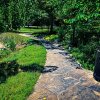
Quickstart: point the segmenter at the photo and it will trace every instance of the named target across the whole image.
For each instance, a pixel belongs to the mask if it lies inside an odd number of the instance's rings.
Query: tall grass
[[[16,44],[24,44],[25,43],[30,39],[27,37],[20,36],[16,33],[2,33],[0,36],[0,42],[5,44],[9,42],[10,41],[12,41]]]

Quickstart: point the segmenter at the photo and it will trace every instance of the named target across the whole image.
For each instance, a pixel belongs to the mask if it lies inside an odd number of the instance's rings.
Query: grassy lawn
[[[38,72],[21,72],[19,73],[15,76],[9,77],[5,83],[0,84],[0,100],[25,100],[31,92],[33,89],[33,88],[37,81],[39,77],[40,73]]]
[[[39,29],[33,28],[27,28],[23,27],[19,30],[17,30],[21,33],[32,33],[30,34],[34,33],[38,33],[41,32],[39,33],[43,32],[47,32],[49,30],[45,28],[41,29],[40,27]]]
[[[28,46],[18,51],[11,53],[9,56],[2,59],[2,62],[8,62],[14,60],[16,60],[19,65],[19,66],[24,67],[32,67],[30,66],[34,67],[31,65],[38,65],[42,67],[43,66],[44,66],[46,58],[46,50],[43,46],[39,45],[30,45],[32,46]]]
[[[11,75],[7,77],[6,81],[5,81],[2,83],[0,83],[0,100],[25,100],[30,94],[34,88],[34,86],[36,83],[40,75],[40,72],[43,67],[45,63],[46,57],[46,51],[45,47],[37,42],[32,41],[30,38],[25,38],[27,37],[20,36],[14,33],[10,33],[4,34],[4,33],[0,35],[0,42],[2,43],[6,46],[6,50],[0,51],[1,55],[0,53],[0,63],[4,62],[4,63],[8,64],[12,61],[16,61],[17,65],[18,63],[18,68],[21,69],[17,74]],[[4,65],[3,67],[6,68],[8,67],[8,70],[5,69],[4,70],[7,71],[9,70],[9,68],[12,68],[13,66],[13,64],[9,67]],[[16,49],[17,44],[19,46],[23,46],[19,49]],[[23,70],[23,68],[27,68],[31,70]],[[15,49],[14,50],[10,49],[14,46]],[[2,71],[0,68],[0,74],[1,76]],[[10,44],[7,46],[5,45]],[[32,70],[30,69],[31,67],[32,69]],[[11,48],[8,47],[10,46]],[[1,68],[1,64],[0,66]],[[31,42],[33,43],[30,43]]]

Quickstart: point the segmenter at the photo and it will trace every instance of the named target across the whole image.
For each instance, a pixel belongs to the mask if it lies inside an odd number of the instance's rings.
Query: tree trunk
[[[53,28],[54,20],[53,15],[50,15],[50,34],[54,33],[53,32]]]
[[[76,46],[75,39],[75,25],[74,24],[70,25],[72,26],[72,31],[73,29],[72,36],[72,45],[73,47]]]

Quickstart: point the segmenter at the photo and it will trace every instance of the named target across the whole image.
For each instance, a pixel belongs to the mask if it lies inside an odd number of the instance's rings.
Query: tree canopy
[[[0,31],[6,31],[14,29],[20,28],[20,26],[24,26],[36,21],[37,23],[39,22],[43,23],[47,25],[48,23],[50,26],[50,32],[52,32],[53,31],[54,21],[59,19],[66,24],[68,24],[72,25],[72,28],[74,28],[74,23],[76,23],[76,26],[79,28],[82,24],[83,26],[82,26],[84,29],[84,26],[83,24],[88,24],[86,25],[90,27],[88,28],[92,28],[91,25],[94,24],[94,20],[98,22],[97,20],[100,18],[100,5],[99,0],[94,0],[96,1],[90,0],[62,0],[27,0],[1,0],[0,3]],[[40,26],[40,23],[39,24]]]

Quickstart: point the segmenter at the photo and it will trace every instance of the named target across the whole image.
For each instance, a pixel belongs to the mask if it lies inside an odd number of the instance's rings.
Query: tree
[[[59,5],[58,4],[58,0],[35,0],[35,2],[39,9],[45,11],[48,15],[50,22],[50,34],[54,33],[53,32],[54,20],[56,16],[56,10]]]
[[[88,1],[83,0],[77,1],[79,0],[63,0],[63,2],[58,12],[58,16],[63,20],[65,21],[63,22],[67,25],[71,26],[72,31],[71,40],[72,46],[75,46],[79,43],[77,42],[79,38],[78,37],[79,35],[77,34],[81,32],[82,36],[81,34],[82,38],[85,37],[86,40],[86,37],[84,33],[83,35],[82,32],[83,30],[85,34],[86,32],[87,31],[89,32],[94,30],[93,25],[94,23],[93,22],[94,20],[99,18],[100,14],[99,13],[99,9],[98,9],[100,5],[99,6],[99,1],[97,0],[94,2],[91,0],[92,1],[86,0]],[[84,39],[83,42],[85,42]],[[89,35],[91,36],[90,33]]]

